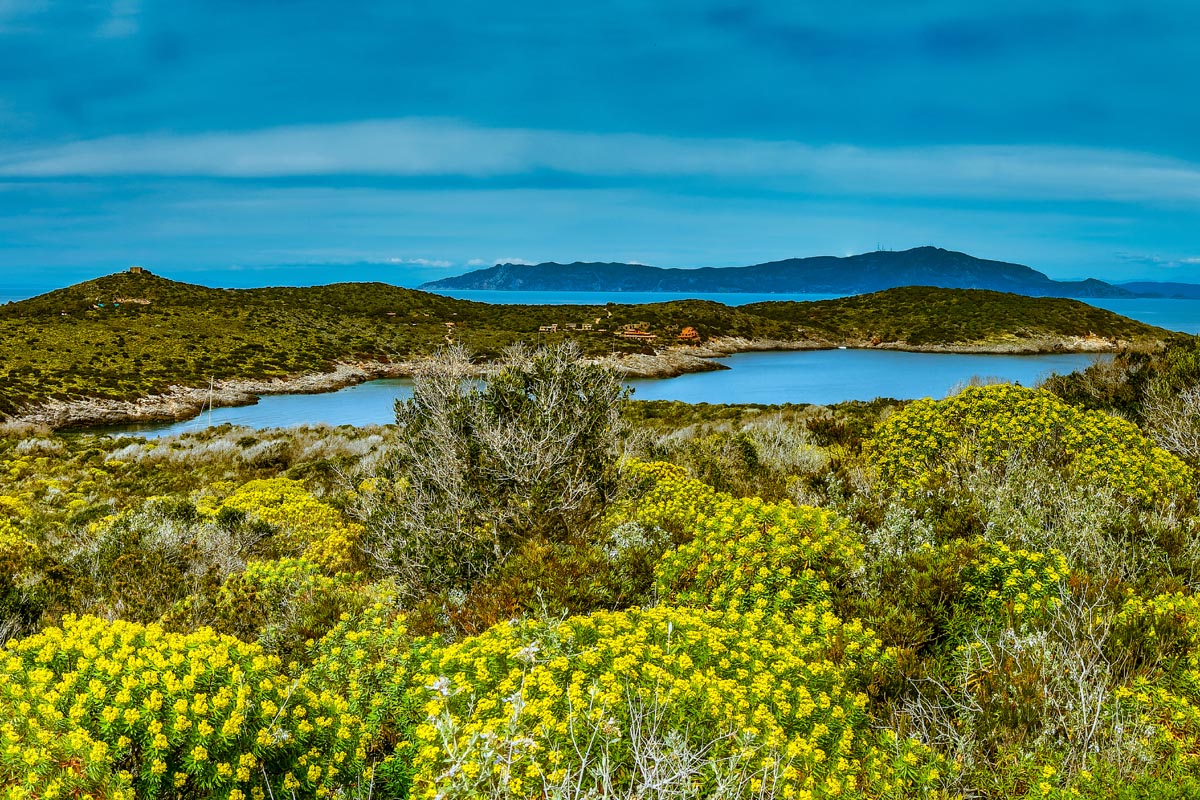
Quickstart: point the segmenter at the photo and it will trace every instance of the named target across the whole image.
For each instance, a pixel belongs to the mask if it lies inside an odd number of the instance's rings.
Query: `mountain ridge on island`
[[[1132,281],[1116,284],[1121,288],[1134,293],[1137,297],[1168,299],[1200,299],[1200,284],[1196,284],[1181,282],[1155,281]]]
[[[662,268],[639,264],[580,262],[565,264],[550,262],[532,265],[507,263],[425,283],[419,288],[518,291],[637,291],[652,292],[861,294],[914,285],[959,289],[983,289],[1035,296],[1064,297],[1136,297],[1140,292],[1095,279],[1059,282],[1026,265],[977,258],[960,252],[927,246],[901,251],[878,251],[845,257],[827,256],[788,259],[740,267]]]

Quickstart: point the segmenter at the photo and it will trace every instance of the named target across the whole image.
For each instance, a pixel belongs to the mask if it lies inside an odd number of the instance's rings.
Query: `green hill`
[[[1014,340],[1091,335],[1132,341],[1163,336],[1165,331],[1076,300],[1028,297],[995,291],[934,289],[930,287],[912,286],[820,302],[767,302],[741,306],[742,312],[786,322],[809,329],[827,332],[831,337],[902,342],[915,346],[955,343],[997,343]]]
[[[641,305],[571,306],[497,305],[473,302],[377,283],[229,290],[176,282],[150,274],[118,273],[0,307],[0,415],[11,415],[47,399],[131,399],[165,391],[172,386],[202,386],[215,379],[283,377],[325,371],[339,361],[391,362],[422,357],[452,339],[488,359],[513,342],[575,338],[587,354],[600,355],[651,350],[677,341],[680,330],[693,326],[704,340],[723,336],[832,346],[880,341],[905,346],[1007,346],[1025,341],[1029,349],[1053,349],[1049,341],[1091,334],[1151,348],[1174,334],[1075,301],[1028,297],[984,291],[912,287],[817,303],[765,303],[736,307],[694,300]],[[652,343],[623,339],[613,334],[624,326],[644,327],[659,338]],[[557,331],[539,332],[542,326],[559,326]]]

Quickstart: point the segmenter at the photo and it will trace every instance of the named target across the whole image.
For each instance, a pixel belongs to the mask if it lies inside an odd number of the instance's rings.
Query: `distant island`
[[[1200,284],[1193,284],[1177,282],[1135,281],[1133,282],[1124,282],[1117,285],[1139,297],[1171,299],[1200,299]]]
[[[219,289],[176,282],[136,268],[0,307],[0,418],[58,426],[189,418],[205,406],[251,404],[261,394],[327,391],[372,378],[409,375],[441,345],[459,342],[486,362],[514,342],[551,343],[571,338],[586,355],[631,376],[660,377],[722,367],[711,358],[741,351],[849,347],[952,352],[1033,353],[1157,348],[1179,335],[1074,300],[1028,297],[990,291],[909,287],[821,302],[767,302],[733,307],[710,301],[686,300],[650,304],[560,305],[499,305],[468,301],[380,283],[350,283],[301,288]]]
[[[432,290],[569,291],[641,292],[865,294],[905,286],[925,286],[960,289],[982,289],[1042,297],[1099,298],[1166,297],[1200,297],[1200,285],[1144,283],[1117,285],[1094,279],[1078,281],[1057,281],[1025,265],[977,258],[964,253],[928,246],[902,251],[879,251],[846,257],[824,256],[789,259],[742,267],[681,269],[622,263],[545,263],[533,265],[506,263],[423,284],[420,288]]]

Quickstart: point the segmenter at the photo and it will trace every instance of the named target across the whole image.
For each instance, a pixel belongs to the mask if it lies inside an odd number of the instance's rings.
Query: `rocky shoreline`
[[[233,379],[218,381],[211,388],[175,386],[163,393],[130,400],[94,398],[67,401],[55,400],[42,403],[4,421],[5,426],[28,426],[63,429],[151,422],[183,421],[195,417],[208,408],[253,405],[264,395],[323,393],[375,379],[410,377],[419,370],[424,361],[338,363],[332,371],[275,379]],[[1016,339],[1012,341],[982,345],[965,344],[913,345],[902,342],[853,341],[835,342],[814,340],[792,341],[724,337],[712,339],[701,345],[674,346],[649,354],[620,354],[594,359],[629,378],[668,378],[688,373],[730,369],[716,360],[740,352],[837,349],[882,349],[922,352],[985,354],[1038,354],[1076,352],[1107,353],[1129,347],[1131,343],[1098,337],[1064,337],[1052,339]]]
[[[210,387],[173,386],[168,391],[131,400],[92,398],[71,401],[53,400],[38,405],[8,419],[4,424],[16,426],[32,425],[56,429],[152,422],[182,421],[195,417],[209,408],[251,405],[257,403],[261,396],[276,394],[313,394],[333,391],[370,380],[411,376],[419,362],[362,362],[358,363],[339,363],[331,372],[306,374],[288,378],[270,379],[233,379],[218,381]]]

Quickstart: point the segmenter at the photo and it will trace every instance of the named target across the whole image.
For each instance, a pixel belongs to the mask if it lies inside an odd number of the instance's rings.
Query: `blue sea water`
[[[1134,298],[1132,299],[1092,299],[1085,301],[1090,304],[1145,323],[1170,330],[1179,331],[1194,335],[1200,334],[1200,300],[1183,299]]]
[[[620,304],[634,304],[657,303],[686,299],[710,300],[729,306],[737,306],[770,301],[811,301],[833,299],[844,296],[839,294],[767,293],[682,293],[658,292],[524,291],[472,290],[437,290],[432,293],[454,298],[492,304],[546,305],[602,305],[610,302]]]

